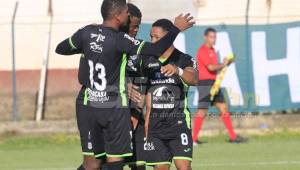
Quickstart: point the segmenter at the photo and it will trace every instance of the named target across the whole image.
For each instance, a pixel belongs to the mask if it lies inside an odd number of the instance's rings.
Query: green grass
[[[202,138],[209,143],[207,143],[194,148],[194,160],[192,165],[194,170],[280,170],[300,170],[300,133],[284,132],[273,134],[272,133],[262,136],[251,136],[248,144],[230,144],[226,142],[226,136],[221,136],[209,138]],[[33,137],[28,136],[26,137],[8,137],[0,139],[0,170],[74,170],[77,165],[81,162],[81,154],[78,136],[72,135],[53,135],[55,136]],[[153,169],[149,167],[148,169]]]

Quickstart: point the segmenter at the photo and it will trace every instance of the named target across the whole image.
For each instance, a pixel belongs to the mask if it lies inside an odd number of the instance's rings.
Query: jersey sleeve
[[[141,41],[129,36],[129,35],[122,32],[121,31],[118,35],[117,42],[117,49],[122,53],[124,52],[128,54],[138,54],[150,56],[154,56],[158,57],[171,46],[176,38],[180,31],[177,27],[173,26],[166,36],[165,36],[159,41],[155,43],[151,43],[143,41]]]
[[[208,55],[205,51],[200,49],[197,54],[197,62],[198,62],[204,65],[205,66],[209,66],[207,65],[211,64],[211,61]]]
[[[82,33],[84,28],[83,28],[81,29],[80,29],[76,32],[70,37],[66,39],[57,45],[56,49],[56,53],[64,55],[69,55],[82,53]]]
[[[184,55],[182,62],[182,64],[181,68],[184,69],[187,67],[191,67],[195,69],[196,69],[196,62],[194,58],[189,55]]]

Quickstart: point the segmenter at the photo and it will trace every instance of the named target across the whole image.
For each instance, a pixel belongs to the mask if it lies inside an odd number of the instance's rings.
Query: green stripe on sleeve
[[[77,49],[75,45],[73,44],[71,36],[68,40],[69,41],[69,45],[70,45],[72,49]]]
[[[139,55],[145,43],[145,41],[142,41],[138,48],[137,53],[137,55]]]
[[[126,92],[125,80],[126,72],[127,59],[127,55],[124,53],[122,57],[122,63],[120,69],[120,78],[119,87],[121,98],[122,106],[126,106],[128,105],[127,102],[127,96],[125,92]]]

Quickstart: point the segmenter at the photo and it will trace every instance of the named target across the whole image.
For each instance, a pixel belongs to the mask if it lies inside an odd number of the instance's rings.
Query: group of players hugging
[[[82,148],[83,162],[77,170],[121,170],[126,165],[135,170],[144,170],[148,165],[157,170],[169,170],[172,160],[178,170],[191,170],[193,144],[199,143],[196,137],[192,138],[191,125],[191,115],[187,106],[187,94],[189,86],[198,84],[197,65],[193,58],[175,48],[173,43],[178,34],[194,25],[193,18],[188,14],[176,16],[174,23],[167,19],[159,19],[152,24],[150,35],[151,43],[136,38],[142,18],[141,12],[135,5],[128,3],[124,0],[104,0],[101,6],[101,12],[103,20],[103,24],[93,24],[85,26],[63,41],[56,48],[56,53],[66,55],[81,54],[78,76],[79,81],[82,86],[76,100],[76,113]],[[241,141],[239,136],[234,134],[231,141]],[[221,66],[230,64],[227,60]],[[197,119],[198,128],[199,132],[199,119]],[[225,108],[226,117],[229,117]],[[208,33],[216,33],[212,30]]]

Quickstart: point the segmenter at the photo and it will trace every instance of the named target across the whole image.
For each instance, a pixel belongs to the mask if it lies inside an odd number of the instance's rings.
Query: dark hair
[[[216,33],[216,30],[214,28],[210,27],[206,29],[204,33],[205,37],[206,36],[211,32]]]
[[[103,19],[104,20],[108,19],[114,15],[119,13],[125,8],[127,4],[126,5],[126,0],[104,0],[101,6],[101,12]]]
[[[135,5],[131,3],[127,3],[129,14],[130,12],[130,16],[133,16],[141,19],[142,18],[142,14],[139,8]]]
[[[166,19],[160,19],[156,21],[152,24],[152,27],[160,27],[164,30],[166,31],[170,31],[170,30],[173,26],[173,24],[170,20]]]

